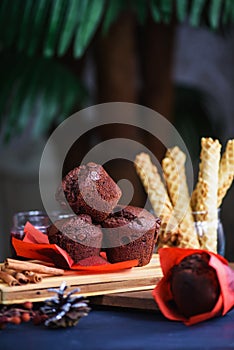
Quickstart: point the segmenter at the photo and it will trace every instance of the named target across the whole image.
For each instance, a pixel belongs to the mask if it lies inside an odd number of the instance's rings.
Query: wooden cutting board
[[[156,303],[153,297],[152,292],[153,288],[149,290],[136,291],[128,292],[118,293],[102,295],[103,296],[95,296],[90,299],[91,305],[105,306],[116,307],[128,308],[141,310],[148,311],[159,311],[158,305]]]
[[[152,294],[153,288],[149,290],[133,291],[120,293],[116,293],[96,296],[92,297],[90,301],[91,301],[93,305],[113,307],[117,307],[130,308],[148,311],[159,311],[158,306],[155,301]],[[234,262],[228,264],[234,270]]]
[[[44,278],[39,284],[32,284],[10,287],[4,283],[0,283],[0,304],[6,304],[21,303],[29,300],[33,302],[42,301],[54,294],[48,291],[48,288],[58,288],[63,281],[66,281],[68,287],[67,292],[74,288],[80,288],[79,294],[86,296],[97,296],[115,293],[135,291],[139,291],[152,290],[161,278],[162,274],[158,255],[154,254],[149,264],[143,267],[137,267],[116,272],[110,273],[97,273],[77,272],[71,275],[69,271],[62,276],[56,276]]]

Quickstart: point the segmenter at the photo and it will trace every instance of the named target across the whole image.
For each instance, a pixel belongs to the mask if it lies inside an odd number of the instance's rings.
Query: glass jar
[[[34,211],[28,211],[15,213],[13,217],[13,225],[11,229],[10,237],[10,241],[11,251],[12,257],[16,257],[16,254],[12,244],[12,237],[22,240],[23,240],[24,236],[25,236],[24,229],[26,223],[29,222],[36,228],[42,232],[45,233],[50,224],[50,220],[48,216],[45,212],[36,210]]]
[[[50,219],[51,216],[52,222],[53,221],[73,216],[70,214],[62,213],[56,211],[52,213],[51,212],[50,218],[45,211],[41,211],[35,210],[36,211],[31,211],[19,212],[13,215],[13,225],[11,229],[10,237],[11,249],[12,257],[16,257],[16,254],[11,242],[12,237],[14,237],[18,239],[23,240],[24,236],[25,236],[24,229],[26,223],[29,222],[37,229],[46,234],[47,232],[47,228],[51,225],[51,221]]]
[[[218,222],[217,223],[217,253],[220,255],[224,256],[225,254],[225,236],[221,219],[221,212],[220,208],[218,208],[217,213],[218,217],[217,218]],[[194,219],[195,221],[195,225],[198,237],[200,239],[204,234],[206,232],[208,223],[205,219],[207,212],[203,211],[196,211],[198,212],[193,212]]]

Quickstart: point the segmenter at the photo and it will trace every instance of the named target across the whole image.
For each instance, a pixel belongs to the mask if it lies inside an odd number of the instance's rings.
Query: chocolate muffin
[[[64,202],[61,198],[61,192],[63,191],[69,205],[76,214],[83,213],[89,214],[96,222],[101,222],[109,215],[118,202],[122,194],[120,189],[110,176],[107,173],[102,166],[92,162],[91,162],[86,165],[82,165],[69,172],[62,181],[62,185],[59,189],[56,195],[57,200],[64,206]]]
[[[217,302],[220,292],[220,288],[217,276],[214,268],[209,265],[210,256],[206,253],[196,253],[198,254],[193,254],[185,258],[177,265],[172,268],[171,283],[171,290],[175,304],[180,314],[186,317],[189,317],[211,311]]]
[[[108,261],[112,263],[128,260],[138,259],[139,263],[138,266],[143,266],[149,263],[154,249],[160,224],[160,219],[155,217],[145,209],[132,206],[118,206],[112,214],[100,224],[106,229],[103,230],[104,238],[104,243]]]
[[[101,248],[103,235],[100,227],[96,225],[92,224],[92,220],[90,216],[85,214],[80,215],[76,216],[65,219],[59,220],[49,227],[47,231],[49,242],[52,244],[56,244],[67,252],[76,264],[80,260],[84,259],[91,256],[99,256],[100,250]]]

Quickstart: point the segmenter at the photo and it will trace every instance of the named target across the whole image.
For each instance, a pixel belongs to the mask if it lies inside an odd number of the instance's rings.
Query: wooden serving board
[[[130,308],[148,311],[159,311],[159,308],[152,295],[153,288],[148,290],[134,291],[120,293],[116,293],[96,296],[92,297],[90,301],[91,301],[93,305],[97,305],[104,306]],[[234,271],[234,262],[232,262],[228,264]]]
[[[21,303],[29,300],[33,302],[43,301],[54,294],[48,291],[48,288],[58,288],[63,281],[66,281],[68,287],[67,291],[78,287],[80,290],[79,294],[86,296],[93,296],[124,292],[147,290],[152,290],[161,278],[162,274],[158,255],[154,254],[149,264],[143,267],[137,267],[116,272],[110,273],[97,273],[77,272],[71,275],[69,271],[65,272],[65,275],[61,276],[56,276],[44,278],[39,284],[32,284],[10,287],[4,283],[0,283],[0,304],[6,304]]]
[[[90,299],[91,304],[96,305],[115,307],[131,308],[140,310],[155,311],[159,311],[158,305],[156,303],[153,297],[152,292],[153,288],[149,290],[136,291],[128,292],[118,293],[102,295],[103,296],[95,296]]]

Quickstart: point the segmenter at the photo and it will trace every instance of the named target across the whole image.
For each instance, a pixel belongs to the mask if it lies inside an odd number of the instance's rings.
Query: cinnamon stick
[[[1,267],[1,271],[5,272],[13,276],[14,278],[14,274],[17,272],[15,270],[6,268],[2,265]]]
[[[10,286],[15,286],[20,285],[19,281],[16,279],[11,275],[3,271],[0,271],[0,278],[6,283]]]
[[[28,278],[30,282],[34,283],[38,283],[42,281],[42,276],[37,273],[35,273],[31,271],[25,271],[24,273],[27,278]]]
[[[28,284],[30,282],[29,278],[25,276],[26,275],[21,272],[16,272],[14,276],[15,279],[21,284]]]
[[[5,267],[3,266],[2,265],[1,270],[4,272],[12,276],[16,279],[17,279],[20,284],[26,284],[30,282],[31,281],[27,278],[26,274],[20,271],[16,271],[12,269],[3,268]]]
[[[26,261],[21,261],[9,258],[7,258],[4,263],[4,268],[22,271],[30,271],[38,273],[54,275],[62,275],[64,274],[64,270],[62,269],[51,267]]]

